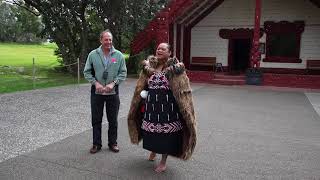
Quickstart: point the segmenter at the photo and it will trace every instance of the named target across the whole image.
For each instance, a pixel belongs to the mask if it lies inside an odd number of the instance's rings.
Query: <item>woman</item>
[[[170,155],[186,160],[190,158],[193,152],[196,142],[196,124],[190,84],[182,63],[180,63],[174,58],[170,58],[171,53],[169,44],[165,43],[161,43],[157,48],[155,57],[151,55],[143,64],[144,66],[137,83],[128,116],[128,126],[130,138],[132,143],[137,144],[143,138],[143,148],[152,151],[148,160],[153,160],[156,153],[162,154],[161,160],[155,169],[156,172],[165,172],[167,156]],[[144,89],[148,89],[148,94],[145,100],[139,95]],[[141,106],[143,106],[144,113],[141,113]]]

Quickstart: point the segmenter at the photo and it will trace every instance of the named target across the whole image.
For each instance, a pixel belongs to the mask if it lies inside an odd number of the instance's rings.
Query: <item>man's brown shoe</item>
[[[110,150],[116,153],[119,152],[119,149],[117,145],[116,144],[114,145],[110,145],[109,148]]]
[[[101,146],[95,145],[94,144],[90,150],[90,153],[93,154],[94,154],[100,151],[101,150]]]

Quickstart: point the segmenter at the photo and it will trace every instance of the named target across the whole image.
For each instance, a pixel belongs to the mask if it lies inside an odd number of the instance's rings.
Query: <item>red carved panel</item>
[[[161,43],[162,42],[168,42],[169,40],[169,30],[170,32],[169,26],[175,19],[178,15],[190,6],[192,5],[193,0],[173,0],[175,1],[170,1],[170,2],[167,7],[166,7],[156,14],[156,17],[151,21],[148,24],[144,29],[144,30],[138,33],[137,34],[131,44],[131,48],[132,54],[134,54],[138,53],[146,47],[155,39],[157,44]]]
[[[181,47],[181,34],[182,36],[181,31],[181,26],[179,23],[177,26],[176,44],[176,52],[175,56],[180,60],[181,59],[180,55]]]
[[[277,22],[271,21],[267,21],[264,23],[264,27],[265,31],[267,34],[271,33],[280,33],[293,32],[300,33],[300,34],[304,31],[304,27],[305,25],[304,21],[296,21],[292,22],[284,21]]]
[[[304,31],[304,27],[305,25],[304,21],[296,21],[292,23],[287,21],[274,22],[272,21],[266,21],[264,24],[264,28],[267,35],[266,42],[266,58],[262,61],[267,62],[290,63],[300,63],[303,61],[299,58],[300,56],[301,36],[302,32]],[[295,33],[296,37],[296,48],[294,57],[280,57],[270,56],[271,47],[271,41],[270,36],[274,34],[282,34],[284,33]]]
[[[254,33],[253,29],[247,28],[239,28],[235,29],[220,29],[219,34],[220,37],[224,39],[252,39],[254,34]],[[260,37],[264,36],[263,35],[263,30],[264,29],[260,28]]]
[[[169,33],[170,29],[168,17],[169,13],[166,11],[161,11],[158,15],[156,19],[156,26],[154,28],[157,30],[155,36],[156,42],[156,46],[157,46],[161,43],[165,42],[169,43]]]
[[[191,28],[189,27],[185,27],[184,30],[183,47],[183,63],[184,63],[186,68],[189,69],[190,69],[190,56],[191,40]]]
[[[259,36],[261,32],[260,33],[260,28],[261,10],[261,0],[255,0],[255,5],[256,3],[255,10],[255,14],[254,29],[254,33],[252,45],[250,54],[251,56],[251,65],[249,66],[254,67],[260,68],[260,64],[259,59],[260,61],[261,54],[259,50],[259,41],[260,37]]]
[[[173,51],[174,43],[174,26],[175,25],[171,24],[169,26],[169,43],[171,47],[171,48],[172,53],[171,51],[173,57],[174,53],[173,55],[174,52]]]
[[[193,0],[174,0],[176,1],[171,1],[168,7],[169,15],[170,19],[170,23],[174,22],[178,16],[179,17],[181,14],[185,13],[186,9],[191,6],[192,6],[193,2]]]

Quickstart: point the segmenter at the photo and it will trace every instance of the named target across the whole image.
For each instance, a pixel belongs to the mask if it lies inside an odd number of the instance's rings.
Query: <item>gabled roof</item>
[[[149,22],[147,26],[145,27],[143,31],[139,32],[135,37],[131,44],[131,48],[132,54],[136,54],[142,50],[147,46],[154,40],[161,39],[168,41],[169,25],[170,24],[175,22],[179,24],[184,24],[184,25],[193,27],[194,25],[207,15],[215,8],[225,0],[171,0],[167,6],[159,12],[153,20]],[[167,36],[162,38],[158,36]]]
[[[171,22],[172,22],[183,13],[185,13],[187,9],[189,9],[192,5],[194,3],[202,0],[171,0],[167,6],[163,9],[159,11],[153,20],[149,22],[147,26],[142,31],[137,34],[131,44],[131,50],[133,54],[135,54],[139,52],[152,42],[152,40],[156,39],[157,33],[160,29],[167,30],[168,32],[169,27],[168,27]]]

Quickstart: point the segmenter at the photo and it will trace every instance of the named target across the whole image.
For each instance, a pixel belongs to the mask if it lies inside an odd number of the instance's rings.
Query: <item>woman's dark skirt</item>
[[[181,115],[177,104],[172,93],[173,92],[169,90],[155,89],[150,89],[146,100],[144,118],[142,125],[143,148],[156,153],[161,154],[167,154],[175,156],[181,154],[182,148],[182,131]]]

